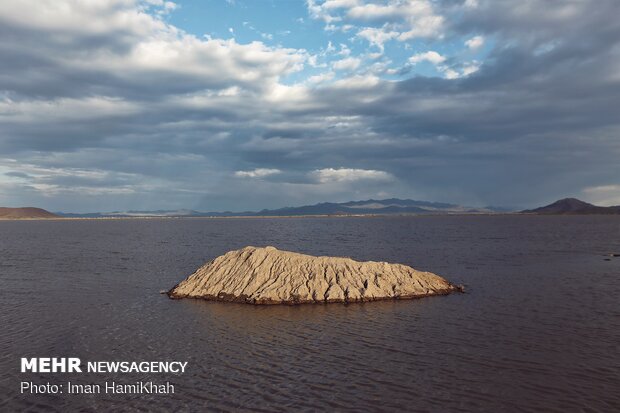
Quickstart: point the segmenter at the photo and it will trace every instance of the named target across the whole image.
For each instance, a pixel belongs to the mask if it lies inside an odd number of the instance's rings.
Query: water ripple
[[[616,217],[447,217],[227,220],[156,220],[41,222],[0,222],[0,326],[0,380],[0,411],[311,411],[526,411],[620,411],[620,360],[617,347],[620,340],[620,258],[602,259],[611,251],[620,251],[620,219]],[[259,307],[188,300],[172,301],[157,293],[179,281],[208,259],[246,245],[272,245],[301,252],[400,262],[442,274],[451,281],[468,285],[468,294],[407,301],[336,305]],[[177,388],[175,395],[85,395],[70,397],[19,394],[19,380],[48,381],[50,376],[18,373],[19,356],[75,356],[87,360],[188,360],[188,372],[182,375],[54,375],[53,380],[102,381],[170,380]]]

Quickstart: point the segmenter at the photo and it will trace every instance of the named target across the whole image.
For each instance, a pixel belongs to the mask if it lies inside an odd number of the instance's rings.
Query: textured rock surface
[[[383,262],[358,262],[349,258],[333,257],[318,257],[280,250],[273,247],[260,248],[246,247],[225,254],[206,264],[168,292],[170,298],[199,298],[222,301],[231,301],[258,304],[348,302],[411,298],[447,294],[461,289],[433,273],[418,271],[408,266]]]

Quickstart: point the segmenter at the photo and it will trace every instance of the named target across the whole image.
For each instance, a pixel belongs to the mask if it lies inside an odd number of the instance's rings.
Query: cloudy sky
[[[396,197],[476,205],[535,206],[569,195],[605,205],[620,204],[620,24],[617,0],[312,0],[304,1],[197,0],[24,0],[0,2],[0,206],[34,205],[48,209],[80,212],[138,209],[246,210],[321,202]]]

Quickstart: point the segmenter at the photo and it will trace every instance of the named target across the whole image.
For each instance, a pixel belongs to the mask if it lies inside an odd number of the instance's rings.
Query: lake
[[[427,412],[620,411],[620,258],[609,254],[620,254],[620,216],[446,216],[230,219],[149,219],[38,221],[0,221],[0,411],[60,411],[414,411]],[[350,304],[259,306],[191,300],[171,300],[162,294],[211,258],[247,245],[275,247],[314,255],[350,256],[355,259],[398,262],[441,275],[453,283],[466,285],[466,293],[410,300]],[[84,361],[187,361],[187,371],[182,374],[68,374],[20,373],[20,357],[78,357]],[[64,383],[69,380],[76,383],[153,381],[173,383],[176,393],[168,395],[68,394],[46,395],[20,394],[20,381]]]

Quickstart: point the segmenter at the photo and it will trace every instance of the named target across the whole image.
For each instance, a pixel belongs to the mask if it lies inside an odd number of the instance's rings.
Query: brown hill
[[[50,212],[40,208],[30,207],[12,208],[4,207],[0,207],[0,219],[31,219],[54,218],[59,218],[59,216]]]
[[[231,251],[206,264],[168,292],[169,298],[199,298],[217,301],[229,301],[256,304],[283,304],[374,301],[384,299],[404,299],[447,294],[463,289],[450,283],[441,277],[432,273],[419,271],[405,265],[382,262],[360,262],[347,258],[323,256],[319,257],[279,250],[273,247],[260,248],[248,246],[239,250]]]

